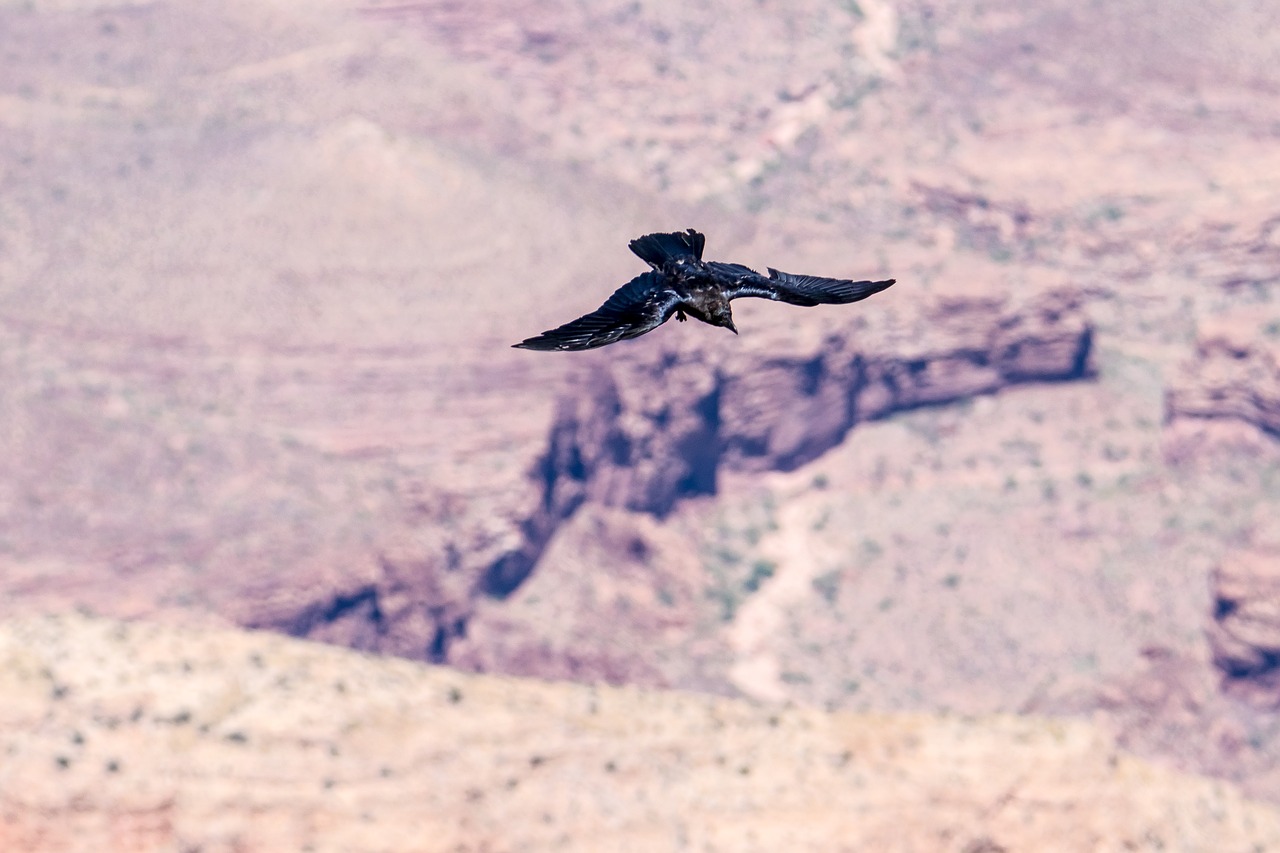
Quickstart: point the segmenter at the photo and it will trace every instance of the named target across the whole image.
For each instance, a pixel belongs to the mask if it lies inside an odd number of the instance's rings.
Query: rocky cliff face
[[[1091,376],[1092,331],[1076,294],[1063,288],[1010,304],[1009,300],[955,298],[938,303],[905,328],[888,328],[876,334],[836,333],[782,355],[761,352],[726,354],[722,351],[667,352],[643,364],[624,356],[599,362],[586,386],[573,392],[553,431],[547,489],[552,497],[565,481],[582,483],[585,497],[600,503],[664,516],[680,498],[715,493],[717,473],[724,468],[741,471],[792,470],[837,445],[856,424],[924,405],[947,403],[1022,382],[1076,380]],[[917,330],[928,345],[904,344]]]
[[[440,534],[440,527],[467,530],[472,522],[423,515],[417,543],[382,555],[378,566],[354,587],[315,601],[254,617],[250,624],[433,660],[452,660],[449,647],[465,634],[477,596],[506,599],[529,577],[558,528],[584,503],[665,517],[684,499],[715,494],[721,471],[791,470],[839,444],[856,424],[916,407],[958,400],[1018,383],[1078,380],[1092,375],[1092,330],[1079,299],[1069,290],[1061,289],[1017,298],[952,298],[921,313],[910,312],[874,331],[862,324],[774,354],[766,345],[755,350],[727,349],[701,343],[667,348],[646,347],[638,354],[620,346],[600,359],[562,395],[542,453],[530,464],[528,477],[504,497],[507,532],[493,543],[511,543],[498,552]]]

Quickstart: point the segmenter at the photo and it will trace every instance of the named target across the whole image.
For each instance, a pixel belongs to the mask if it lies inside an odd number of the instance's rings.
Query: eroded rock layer
[[[1092,330],[1074,293],[1057,289],[1017,303],[999,299],[950,299],[915,319],[915,328],[932,330],[928,338],[914,337],[907,324],[865,333],[832,334],[808,347],[778,355],[759,350],[728,355],[721,350],[695,350],[663,353],[660,358],[600,360],[586,385],[573,393],[559,415],[549,458],[560,462],[549,470],[548,489],[553,493],[566,480],[582,482],[588,500],[663,516],[683,497],[714,493],[717,470],[792,470],[838,444],[855,424],[920,406],[950,402],[1022,382],[1079,380],[1091,375]]]

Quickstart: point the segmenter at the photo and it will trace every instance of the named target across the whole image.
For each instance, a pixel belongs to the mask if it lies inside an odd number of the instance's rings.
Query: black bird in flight
[[[674,314],[680,322],[688,316],[736,332],[729,301],[741,297],[758,297],[803,306],[857,302],[890,287],[896,280],[857,281],[788,274],[768,267],[768,278],[743,265],[702,260],[705,236],[691,228],[684,232],[648,234],[630,242],[630,249],[653,268],[620,287],[599,309],[566,324],[513,345],[517,348],[553,351],[567,351],[591,349],[645,334],[667,321]]]

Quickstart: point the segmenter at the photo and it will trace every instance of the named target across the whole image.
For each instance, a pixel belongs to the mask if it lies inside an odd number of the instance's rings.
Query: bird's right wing
[[[567,351],[591,349],[641,335],[659,326],[673,314],[680,297],[667,286],[662,275],[647,271],[620,288],[597,310],[566,324],[513,345],[517,348],[551,351]]]
[[[878,281],[856,281],[790,274],[768,267],[769,278],[757,274],[741,275],[726,291],[726,296],[730,299],[742,297],[758,297],[804,306],[812,306],[820,304],[843,304],[859,301],[886,289],[895,283],[894,279]],[[740,267],[736,265],[722,265],[728,267]]]

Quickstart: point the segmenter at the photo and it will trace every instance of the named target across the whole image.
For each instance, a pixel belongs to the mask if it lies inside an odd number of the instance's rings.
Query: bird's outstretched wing
[[[679,296],[668,287],[663,276],[654,272],[646,272],[620,288],[597,310],[566,324],[513,345],[517,348],[558,351],[591,349],[644,334],[664,323],[675,311]]]
[[[725,296],[730,299],[742,297],[759,297],[801,306],[812,306],[820,304],[843,304],[859,301],[886,289],[895,283],[894,279],[875,281],[866,280],[856,281],[791,274],[768,268],[769,277],[765,277],[741,265],[714,263],[711,266],[732,277],[733,281],[725,287]]]

